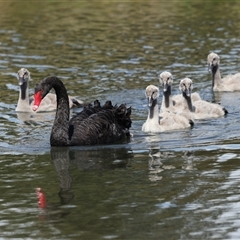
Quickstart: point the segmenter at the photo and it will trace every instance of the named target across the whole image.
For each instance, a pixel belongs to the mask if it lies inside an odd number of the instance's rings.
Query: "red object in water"
[[[46,197],[44,193],[41,188],[36,188],[37,195],[39,207],[41,208],[45,208],[46,206]]]

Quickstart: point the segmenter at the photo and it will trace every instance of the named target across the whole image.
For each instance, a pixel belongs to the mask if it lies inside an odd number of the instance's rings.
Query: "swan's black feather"
[[[131,117],[130,119],[131,112],[131,108],[126,108],[126,106],[122,104],[123,105],[113,107],[109,102],[102,107],[90,107],[86,108],[80,113],[71,119],[69,123],[69,139],[72,145],[89,145],[107,143],[112,143],[120,140],[127,136],[130,136],[129,131],[130,126],[131,128]],[[78,124],[80,120],[81,124]]]

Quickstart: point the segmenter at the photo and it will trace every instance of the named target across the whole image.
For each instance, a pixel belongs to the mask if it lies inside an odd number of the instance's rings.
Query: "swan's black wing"
[[[131,126],[131,117],[130,119],[131,112],[131,108],[127,108],[123,104],[118,107],[114,107],[111,109],[102,109],[102,110],[90,115],[88,118],[82,119],[80,122],[78,117],[74,117],[70,122],[69,127],[70,131],[69,140],[70,145],[86,145],[107,144],[112,143],[123,139],[130,136],[129,129]]]
[[[78,113],[70,120],[69,125],[73,124],[72,123],[72,122],[81,121],[87,118],[91,115],[103,110],[108,109],[112,109],[113,107],[111,101],[105,101],[107,102],[103,105],[105,106],[101,106],[100,102],[97,100],[95,100],[93,106],[92,104],[88,104],[88,105],[84,107],[82,111]]]
[[[83,108],[83,110],[72,118],[69,122],[69,139],[71,139],[74,131],[74,127],[72,126],[75,126],[77,122],[79,122],[83,121],[83,120],[88,118],[92,115],[104,110],[111,109],[113,109],[114,108],[111,101],[106,101],[104,105],[102,107],[101,105],[99,101],[100,100],[95,100],[93,104],[89,104]]]

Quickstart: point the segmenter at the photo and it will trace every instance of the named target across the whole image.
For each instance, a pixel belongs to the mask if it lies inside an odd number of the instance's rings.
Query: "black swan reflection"
[[[51,156],[54,167],[59,179],[60,187],[59,196],[61,200],[61,204],[68,204],[73,199],[74,195],[72,190],[73,176],[72,178],[73,171],[76,175],[74,176],[78,179],[81,174],[80,170],[81,171],[104,170],[112,170],[120,168],[126,168],[131,165],[130,161],[133,156],[131,149],[125,148],[113,148],[91,149],[77,149],[66,147],[67,148],[51,147]],[[70,173],[70,167],[73,170]],[[74,172],[76,168],[78,171]],[[75,184],[80,184],[76,182]]]

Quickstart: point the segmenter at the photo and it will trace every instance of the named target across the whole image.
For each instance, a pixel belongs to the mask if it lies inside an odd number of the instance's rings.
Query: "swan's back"
[[[112,106],[111,102],[107,101],[101,108],[100,104],[95,105],[86,107],[82,112],[78,114],[70,120],[69,125],[69,139],[70,145],[84,145],[107,144],[112,143],[123,139],[130,136],[129,130],[131,126],[131,107],[127,108],[125,104],[118,106]]]
[[[195,119],[199,119],[216,118],[221,117],[227,114],[228,113],[227,110],[220,105],[215,103],[208,102],[203,100],[199,100],[199,101],[194,102],[194,117]]]
[[[181,115],[177,113],[169,112],[165,112],[161,114],[160,118],[160,122],[161,130],[162,132],[167,131],[178,130],[187,128],[192,127],[193,127],[194,123],[191,119],[187,119],[186,117]]]
[[[81,121],[87,118],[91,115],[103,110],[109,109],[113,109],[114,108],[111,101],[106,101],[106,102],[102,107],[101,105],[99,101],[100,100],[95,100],[93,104],[89,104],[85,106],[84,107],[82,111],[78,113],[70,120],[69,124],[79,121]]]

